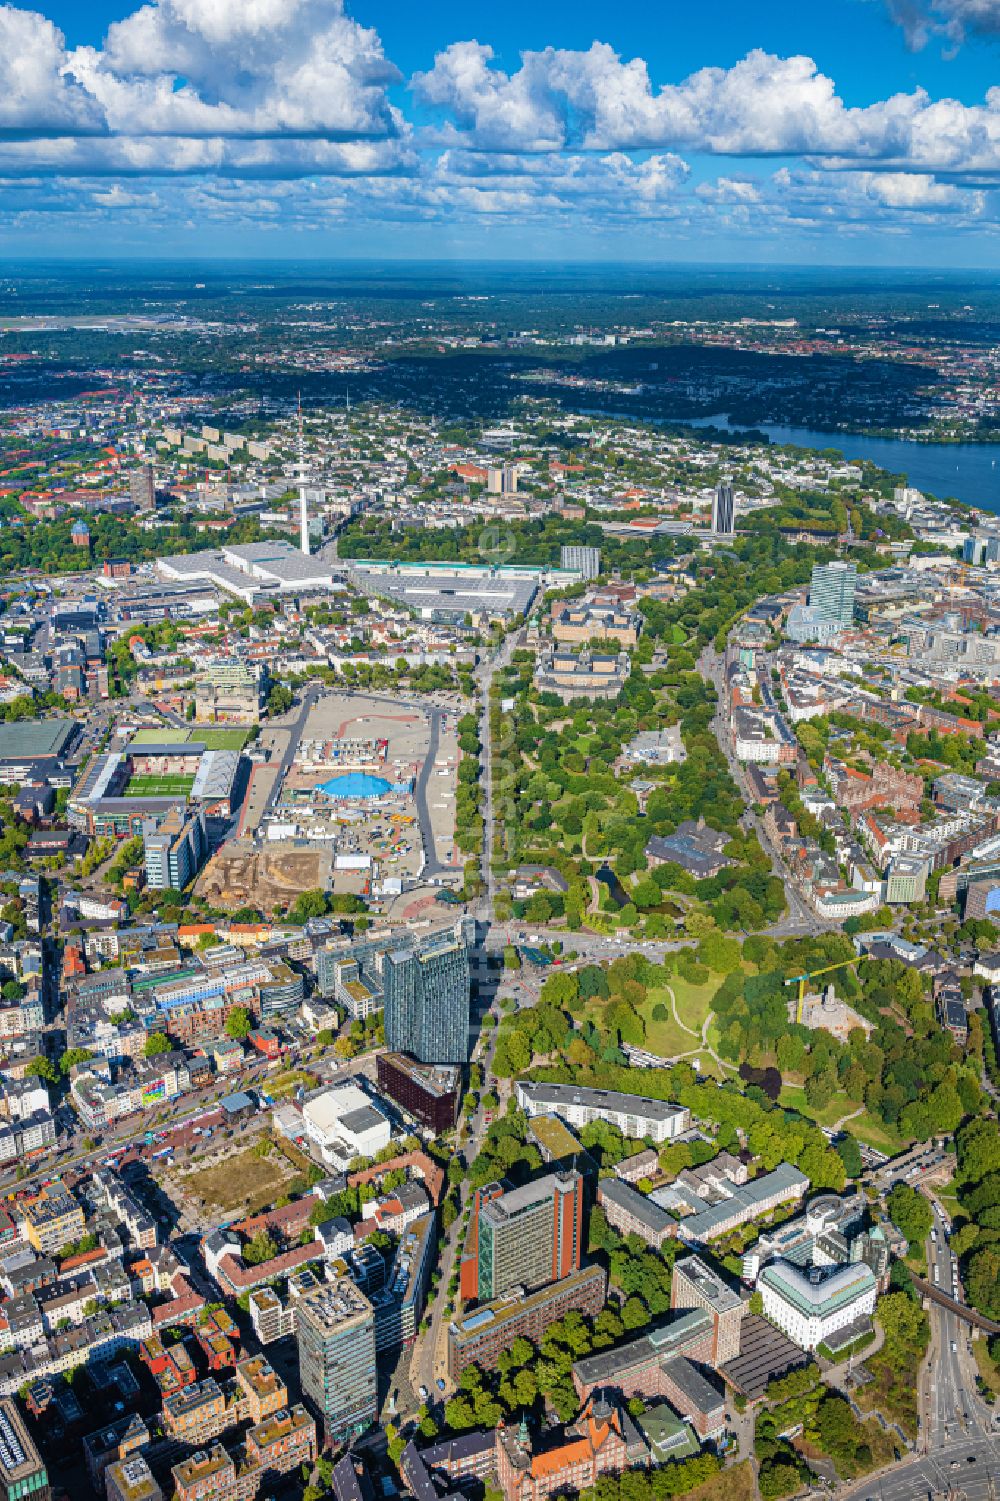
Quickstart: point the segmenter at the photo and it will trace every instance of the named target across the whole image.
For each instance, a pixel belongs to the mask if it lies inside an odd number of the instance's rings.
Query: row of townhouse
[[[92,1360],[99,1355],[107,1357],[119,1350],[132,1348],[152,1330],[150,1312],[146,1304],[130,1301],[115,1308],[106,1310],[76,1326],[44,1338],[27,1348],[16,1349],[0,1356],[0,1395],[11,1395],[23,1385],[43,1375],[53,1375],[69,1371]]]

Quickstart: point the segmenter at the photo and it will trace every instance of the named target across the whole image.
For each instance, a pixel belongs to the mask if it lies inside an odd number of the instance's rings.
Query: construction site
[[[288,842],[259,846],[244,838],[227,842],[209,861],[196,882],[196,892],[214,906],[228,910],[236,910],[249,902],[267,915],[284,912],[303,892],[317,889],[330,890],[333,859],[331,848],[323,845],[295,844]]]
[[[294,722],[269,726],[261,735],[239,822],[238,835],[212,857],[199,879],[198,892],[222,908],[243,905],[250,890],[263,910],[280,911],[306,889],[361,896],[368,903],[392,903],[426,882],[436,886],[463,869],[454,845],[457,768],[460,757],[456,727],[460,708],[457,697],[401,698],[328,690],[312,693]]]

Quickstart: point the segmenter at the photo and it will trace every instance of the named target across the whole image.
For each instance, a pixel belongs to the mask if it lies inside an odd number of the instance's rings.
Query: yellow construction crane
[[[852,959],[828,965],[817,970],[786,978],[783,982],[785,986],[798,984],[798,991],[796,1011],[796,1022],[801,1024],[806,983],[812,979],[825,974],[848,967],[854,967],[869,955],[858,955]]]

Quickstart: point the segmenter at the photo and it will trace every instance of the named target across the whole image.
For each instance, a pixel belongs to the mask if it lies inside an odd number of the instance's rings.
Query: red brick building
[[[499,1426],[496,1437],[496,1465],[498,1481],[507,1501],[547,1501],[550,1496],[569,1493],[584,1494],[593,1488],[601,1474],[616,1475],[649,1463],[648,1449],[626,1412],[601,1392],[587,1401],[577,1421],[564,1431],[559,1441],[549,1447],[533,1441],[524,1422],[516,1429]]]

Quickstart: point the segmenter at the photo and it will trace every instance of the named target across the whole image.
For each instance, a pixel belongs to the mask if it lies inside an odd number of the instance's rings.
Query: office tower
[[[3,1397],[0,1401],[0,1501],[45,1501],[50,1501],[51,1489],[46,1468],[21,1416],[16,1404],[11,1397]]]
[[[151,511],[156,509],[155,475],[152,464],[147,463],[130,472],[129,481],[131,502],[139,511]]]
[[[825,565],[815,564],[812,570],[809,604],[817,619],[849,627],[853,621],[857,573],[856,564],[835,561]]]
[[[447,933],[414,951],[401,949],[385,953],[382,963],[386,1048],[391,1051],[408,1053],[422,1063],[464,1063],[468,1056],[470,977],[468,950],[463,938]]]
[[[327,1443],[337,1445],[365,1432],[377,1418],[377,1381],[374,1309],[366,1296],[345,1276],[307,1292],[297,1301],[296,1334],[302,1390],[323,1417]]]
[[[688,1256],[675,1262],[671,1285],[671,1309],[700,1309],[708,1313],[712,1320],[711,1363],[717,1367],[736,1357],[740,1353],[742,1320],[746,1310],[744,1302],[736,1291],[698,1256]]]
[[[560,565],[562,569],[579,571],[585,581],[596,578],[600,575],[601,551],[598,547],[579,545],[562,545],[561,550]]]
[[[732,484],[728,477],[724,477],[717,486],[713,499],[711,529],[718,535],[732,536],[735,532],[735,502]]]
[[[487,466],[487,492],[491,494],[510,494],[517,493],[519,473],[517,465],[505,464]]]
[[[439,1134],[454,1128],[457,1119],[461,1093],[461,1069],[453,1065],[427,1065],[418,1063],[402,1054],[383,1052],[377,1056],[377,1078],[379,1092],[388,1096],[419,1122]]]
[[[188,814],[182,804],[176,804],[161,820],[148,819],[143,826],[143,844],[147,887],[154,889],[183,890],[201,867],[208,853],[208,839],[202,811]]]
[[[563,1278],[580,1267],[583,1232],[583,1178],[576,1170],[552,1173],[521,1188],[509,1191],[497,1184],[487,1186],[476,1196],[466,1253],[461,1266],[462,1297],[485,1301],[499,1297],[516,1287],[532,1290]]]

